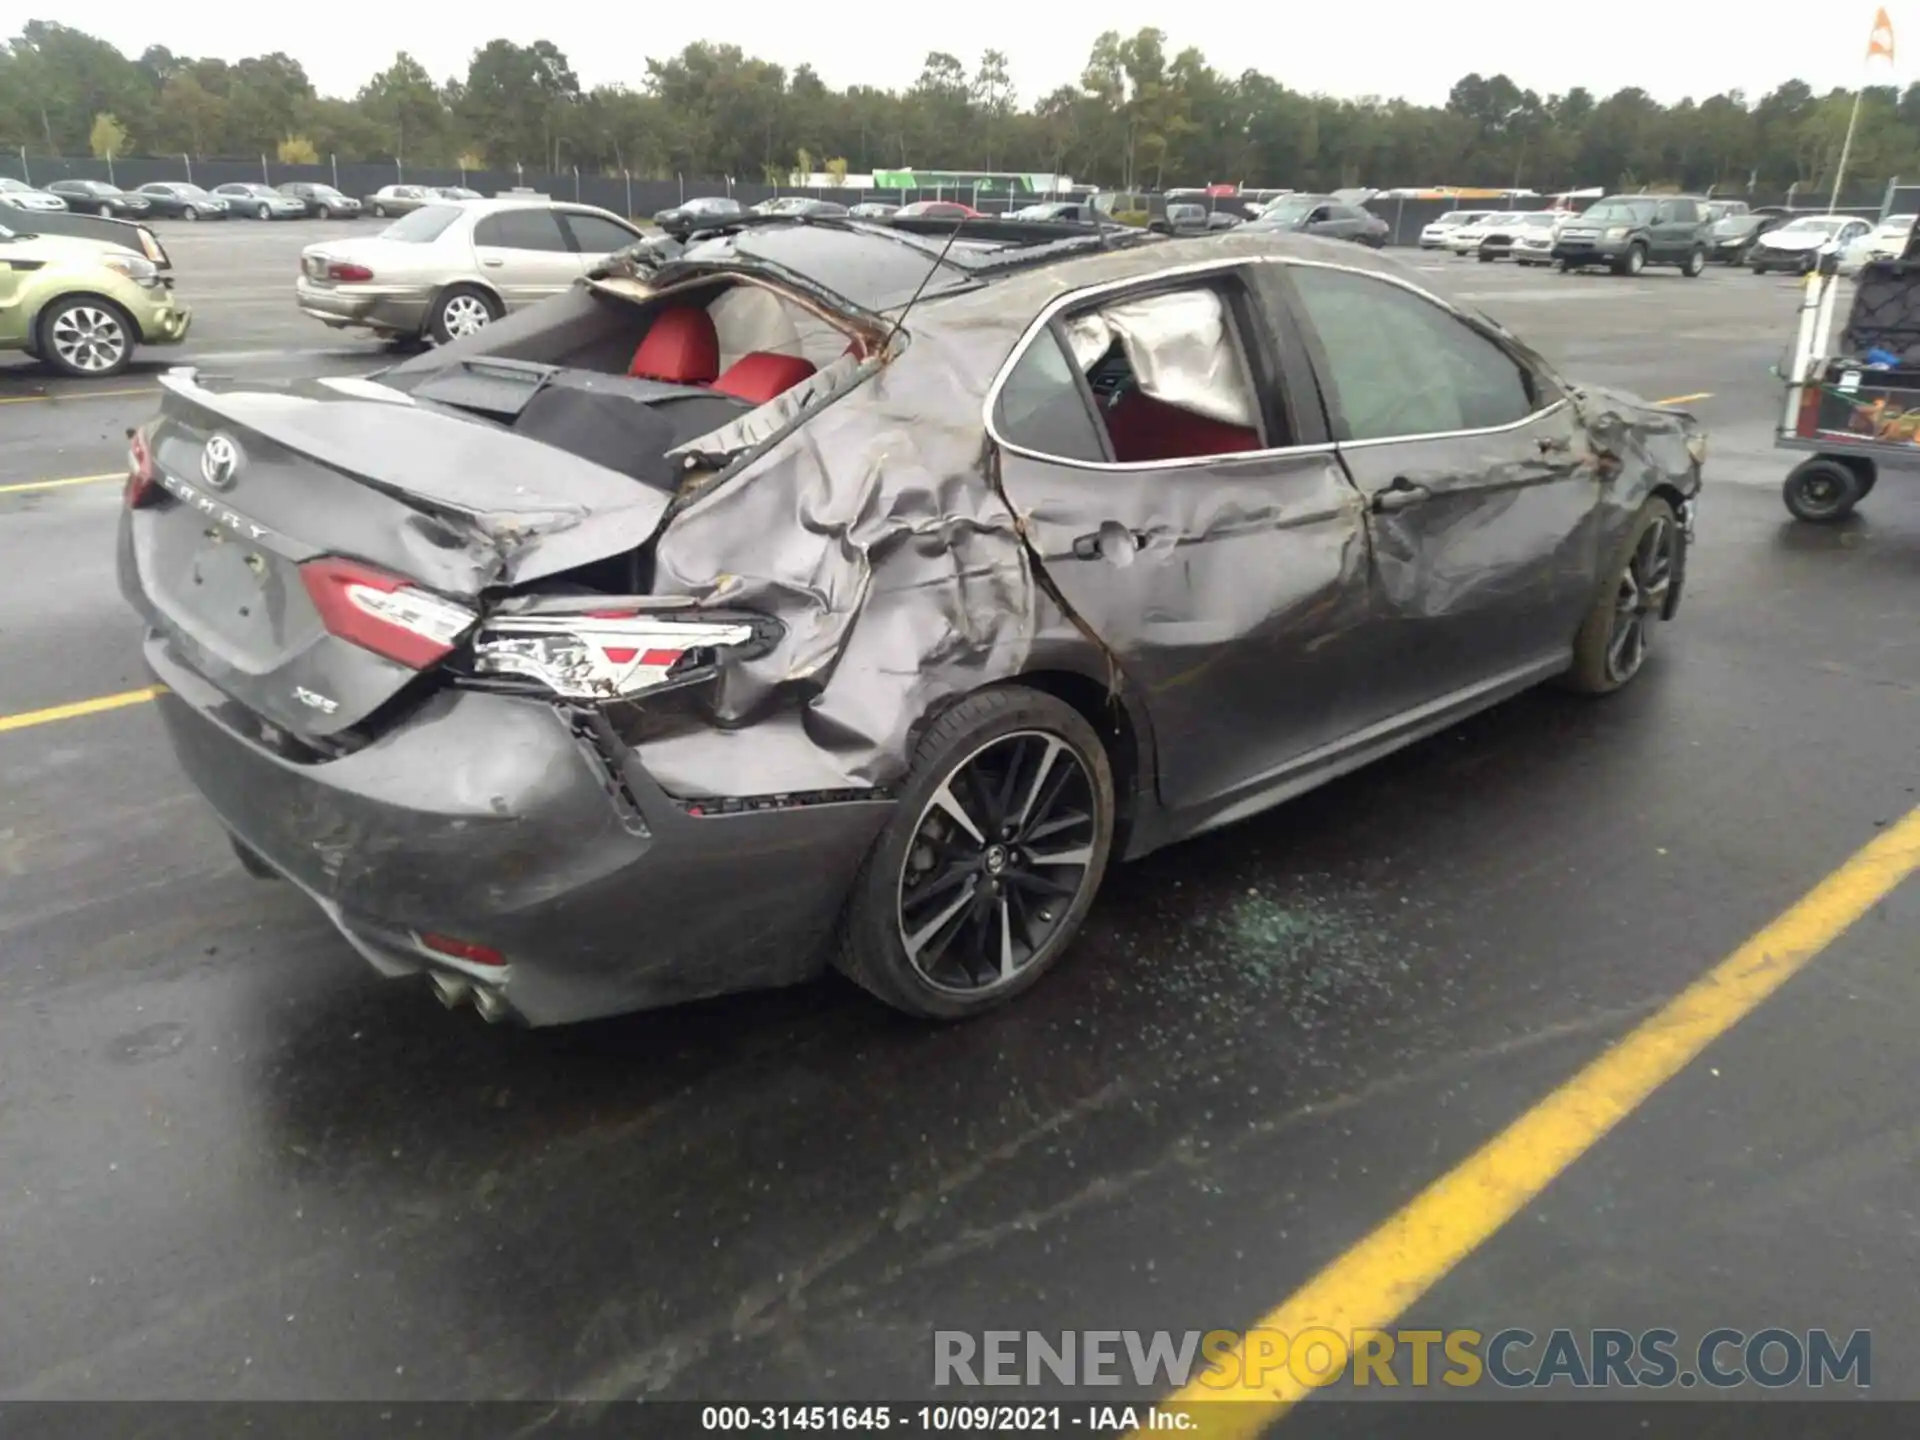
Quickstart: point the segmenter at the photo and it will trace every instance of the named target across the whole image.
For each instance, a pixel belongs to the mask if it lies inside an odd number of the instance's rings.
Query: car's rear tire
[[[1687,259],[1683,263],[1681,269],[1683,275],[1688,278],[1697,278],[1703,273],[1706,267],[1706,255],[1704,250],[1696,249],[1689,252]]]
[[[1819,524],[1834,523],[1850,514],[1867,491],[1859,472],[1838,460],[1817,456],[1798,464],[1787,476],[1782,489],[1783,502],[1790,513],[1800,521]]]
[[[980,691],[949,708],[922,736],[891,820],[876,839],[852,885],[834,963],[848,977],[896,1009],[927,1019],[960,1020],[998,1006],[1035,984],[1070,944],[1093,901],[1109,858],[1116,810],[1111,767],[1099,737],[1077,711],[1054,696],[1016,684]]]
[[[138,333],[132,319],[114,302],[91,295],[70,295],[57,300],[44,310],[38,320],[36,349],[42,362],[68,377],[95,379],[118,375],[131,361]]]
[[[468,285],[455,285],[443,290],[436,299],[428,316],[427,333],[437,344],[443,344],[473,333],[500,318],[503,308],[495,298],[479,287]]]
[[[1564,678],[1565,687],[1586,695],[1604,695],[1622,688],[1639,673],[1684,567],[1685,535],[1670,503],[1657,495],[1646,502],[1603,573],[1606,578],[1575,638],[1573,665]]]

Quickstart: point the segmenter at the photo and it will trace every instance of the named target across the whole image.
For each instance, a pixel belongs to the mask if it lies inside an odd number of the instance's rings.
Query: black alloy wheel
[[[1619,690],[1639,674],[1652,647],[1656,627],[1666,619],[1682,576],[1685,559],[1685,534],[1669,501],[1657,496],[1647,501],[1616,555],[1606,583],[1595,599],[1575,640],[1573,665],[1565,678],[1569,688],[1588,694],[1606,694]]]
[[[991,990],[1011,981],[1047,947],[1084,884],[1094,859],[1095,811],[1092,774],[1064,740],[1043,731],[1021,731],[995,738],[963,760],[931,797],[921,815],[901,871],[898,899],[899,935],[909,961],[930,986],[963,993]]]
[[[1643,529],[1617,585],[1613,628],[1609,636],[1606,657],[1608,679],[1617,687],[1632,679],[1644,664],[1651,642],[1652,627],[1662,619],[1678,564],[1677,547],[1680,535],[1676,521],[1666,516],[1657,516]]]
[[[927,1018],[958,1019],[990,1009],[1035,983],[1067,947],[1093,901],[1111,848],[1115,805],[1111,772],[1101,740],[1076,710],[1053,696],[1016,685],[978,692],[957,703],[929,728],[891,819],[855,879],[836,964],[855,981],[894,1007]]]

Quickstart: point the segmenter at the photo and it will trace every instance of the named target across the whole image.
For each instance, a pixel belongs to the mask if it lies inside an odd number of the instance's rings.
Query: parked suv
[[[1625,195],[1604,198],[1560,230],[1551,254],[1561,271],[1577,270],[1605,264],[1616,274],[1635,275],[1649,264],[1677,266],[1690,278],[1703,272],[1712,241],[1712,226],[1704,203],[1698,197]]]

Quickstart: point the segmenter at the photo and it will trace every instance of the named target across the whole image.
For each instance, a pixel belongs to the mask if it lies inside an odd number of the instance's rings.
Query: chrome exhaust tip
[[[509,1007],[503,995],[497,990],[484,986],[474,988],[473,995],[474,1006],[488,1023],[499,1023],[508,1017]]]
[[[439,1001],[450,1010],[458,1008],[469,1000],[474,990],[470,981],[441,972],[433,972],[431,982]]]

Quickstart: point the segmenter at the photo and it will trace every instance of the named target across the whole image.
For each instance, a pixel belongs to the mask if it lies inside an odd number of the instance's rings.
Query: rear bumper
[[[856,868],[891,809],[883,800],[696,817],[658,788],[632,751],[611,739],[596,748],[578,737],[562,712],[540,701],[467,690],[439,690],[365,749],[315,764],[286,759],[241,735],[232,702],[181,662],[163,631],[148,632],[147,665],[165,689],[157,704],[180,765],[233,837],[314,899],[365,957],[387,974],[455,970],[494,989],[518,1017],[535,1024],[563,1023],[723,993],[793,983],[818,973]],[[447,962],[419,942],[432,933],[500,951],[505,969]],[[606,776],[624,785],[640,815],[615,805]]]
[[[423,329],[431,295],[427,287],[317,286],[303,275],[296,279],[296,301],[301,311],[336,328],[355,326],[415,335]]]

